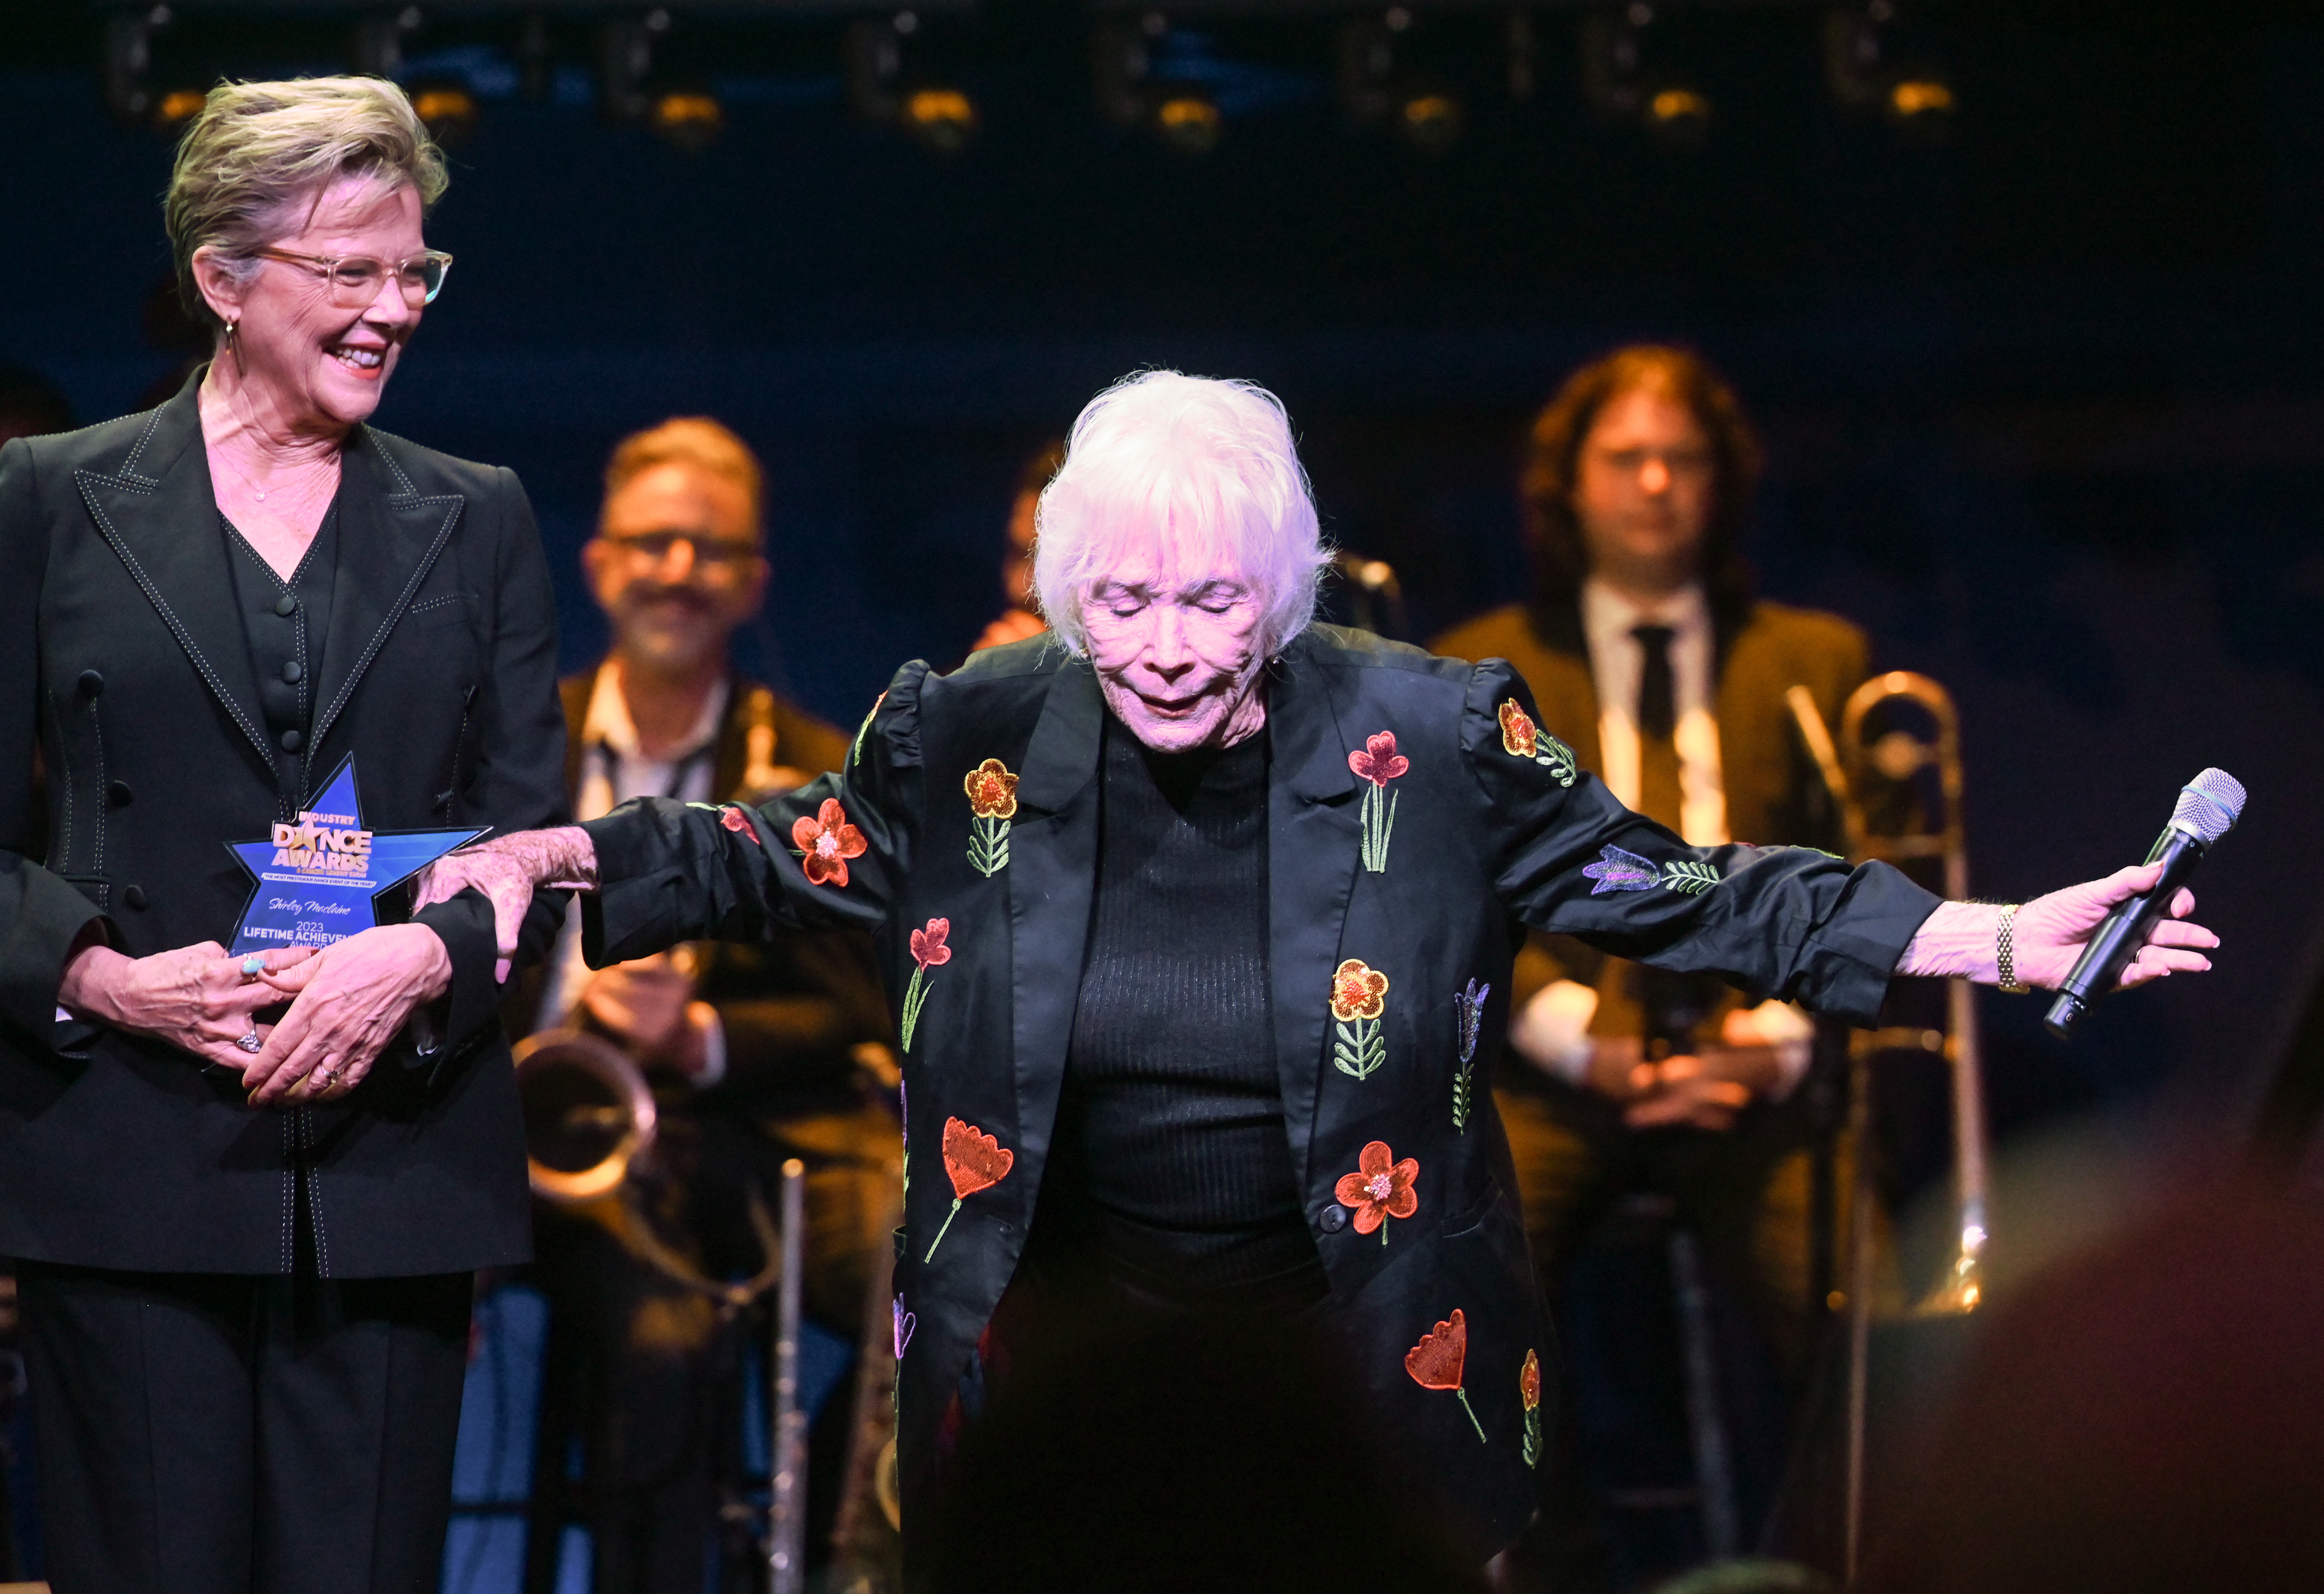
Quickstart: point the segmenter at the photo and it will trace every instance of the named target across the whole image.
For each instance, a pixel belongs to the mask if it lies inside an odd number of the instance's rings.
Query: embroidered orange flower
[[[1520,1373],[1519,1386],[1524,1408],[1527,1413],[1535,1412],[1540,1404],[1541,1375],[1539,1360],[1536,1350],[1528,1349]]]
[[[1410,759],[1397,754],[1394,732],[1384,731],[1368,737],[1366,748],[1350,752],[1347,759],[1353,773],[1379,787],[1405,774],[1410,767]]]
[[[816,818],[799,817],[792,825],[792,843],[803,852],[802,869],[810,884],[845,886],[850,879],[846,860],[862,855],[867,850],[867,844],[859,829],[848,823],[841,804],[836,799],[825,799]]]
[[[998,1145],[997,1138],[956,1117],[947,1117],[942,1138],[942,1157],[958,1199],[963,1200],[999,1182],[1013,1168],[1013,1151]]]
[[[1331,1006],[1335,1018],[1342,1022],[1378,1019],[1381,1015],[1389,982],[1384,974],[1370,968],[1360,959],[1350,959],[1339,965],[1333,976]]]
[[[1339,1203],[1354,1210],[1352,1226],[1357,1234],[1370,1234],[1381,1228],[1388,1218],[1409,1219],[1417,1209],[1417,1198],[1414,1188],[1419,1165],[1414,1157],[1395,1161],[1389,1145],[1375,1139],[1360,1151],[1358,1172],[1344,1175],[1337,1182],[1335,1195]]]
[[[949,918],[930,918],[924,929],[912,931],[909,934],[910,954],[921,969],[940,966],[949,961],[953,954],[946,943],[949,929]]]
[[[1448,1320],[1438,1321],[1405,1357],[1406,1371],[1424,1388],[1439,1391],[1458,1391],[1462,1385],[1466,1348],[1466,1329],[1463,1311],[1455,1307]]]
[[[979,819],[1010,819],[1017,811],[1016,791],[1019,777],[1009,772],[999,759],[988,758],[964,776],[964,786],[971,803],[973,814]]]
[[[1536,728],[1532,719],[1513,698],[1499,704],[1499,716],[1505,751],[1513,755],[1530,758],[1536,755]]]

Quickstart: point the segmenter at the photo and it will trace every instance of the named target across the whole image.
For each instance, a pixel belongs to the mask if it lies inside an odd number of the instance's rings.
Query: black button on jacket
[[[287,760],[269,727],[239,615],[191,385],[159,409],[68,435],[14,440],[0,449],[0,1255],[125,1269],[270,1274],[291,1265],[295,1212],[310,1211],[316,1263],[339,1277],[426,1274],[523,1260],[530,1247],[523,1130],[497,1010],[492,913],[472,894],[420,916],[444,938],[454,968],[444,1044],[425,1057],[401,1036],[351,1097],[326,1107],[252,1110],[234,1080],[206,1078],[198,1061],[155,1043],[55,1016],[64,954],[90,919],[109,915],[115,945],[134,957],[232,937],[252,887],[225,844],[262,839],[284,814],[277,766],[302,762],[308,794],[353,753],[366,826],[375,829],[537,827],[563,818],[563,722],[556,694],[553,596],[530,510],[512,473],[458,460],[361,427],[344,454],[337,571],[300,759]],[[31,755],[45,752],[48,834],[28,835]],[[561,919],[562,903],[544,897],[525,927],[530,956],[545,951]]]
[[[1382,1439],[1480,1562],[1516,1538],[1538,1499],[1526,1456],[1541,1454],[1551,1414],[1527,1405],[1526,1358],[1554,1355],[1492,1098],[1512,957],[1527,923],[1671,968],[1704,971],[1858,1024],[1875,1018],[1895,963],[1936,900],[1883,864],[1856,869],[1814,850],[1733,845],[1699,850],[1618,804],[1541,724],[1524,683],[1504,661],[1473,665],[1321,626],[1288,644],[1269,673],[1267,913],[1272,1027],[1291,1162]],[[1022,1251],[1047,1154],[1071,1036],[1096,874],[1102,700],[1093,670],[1047,636],[982,653],[948,677],[908,664],[872,710],[846,768],[753,811],[644,801],[592,823],[603,888],[583,900],[591,962],[637,956],[687,938],[755,939],[773,926],[858,925],[874,931],[903,1020],[908,1104],[907,1240],[896,1269],[899,1321],[913,1323],[899,1377],[899,1452],[908,1523],[929,1507],[939,1424]]]

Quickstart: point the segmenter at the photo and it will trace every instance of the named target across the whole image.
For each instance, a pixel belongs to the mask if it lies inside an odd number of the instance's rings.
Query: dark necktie
[[[1631,631],[1644,655],[1636,714],[1640,740],[1640,812],[1676,831],[1681,828],[1682,804],[1678,756],[1674,743],[1675,698],[1670,648],[1675,631],[1668,626],[1639,625]]]

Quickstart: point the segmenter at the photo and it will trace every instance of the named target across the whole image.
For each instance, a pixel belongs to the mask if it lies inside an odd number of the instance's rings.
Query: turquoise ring
[[[263,954],[253,953],[247,956],[241,961],[240,969],[244,976],[254,978],[264,972],[265,966]]]

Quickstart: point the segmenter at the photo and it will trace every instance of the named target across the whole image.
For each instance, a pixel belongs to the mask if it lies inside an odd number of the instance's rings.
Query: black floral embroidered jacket
[[[1855,868],[1813,850],[1732,845],[1697,850],[1616,802],[1538,723],[1523,681],[1501,660],[1475,665],[1320,626],[1294,639],[1271,668],[1268,914],[1274,1032],[1291,1154],[1336,1304],[1353,1333],[1377,1420],[1480,1561],[1517,1537],[1531,1514],[1548,1413],[1539,1408],[1551,1334],[1524,1241],[1507,1146],[1492,1103],[1511,959],[1526,923],[1669,968],[1715,971],[1760,996],[1779,996],[1854,1023],[1872,1021],[1897,959],[1936,901],[1885,865]],[[878,936],[905,1043],[908,1221],[897,1272],[901,1461],[908,1521],[933,1485],[936,1427],[1018,1261],[1034,1210],[1067,1057],[1096,871],[1102,696],[1089,663],[1042,637],[978,654],[950,676],[908,663],[873,708],[844,769],[755,811],[638,802],[591,824],[603,880],[586,921],[591,962],[639,956],[683,938],[754,938],[774,926],[863,925]]]

